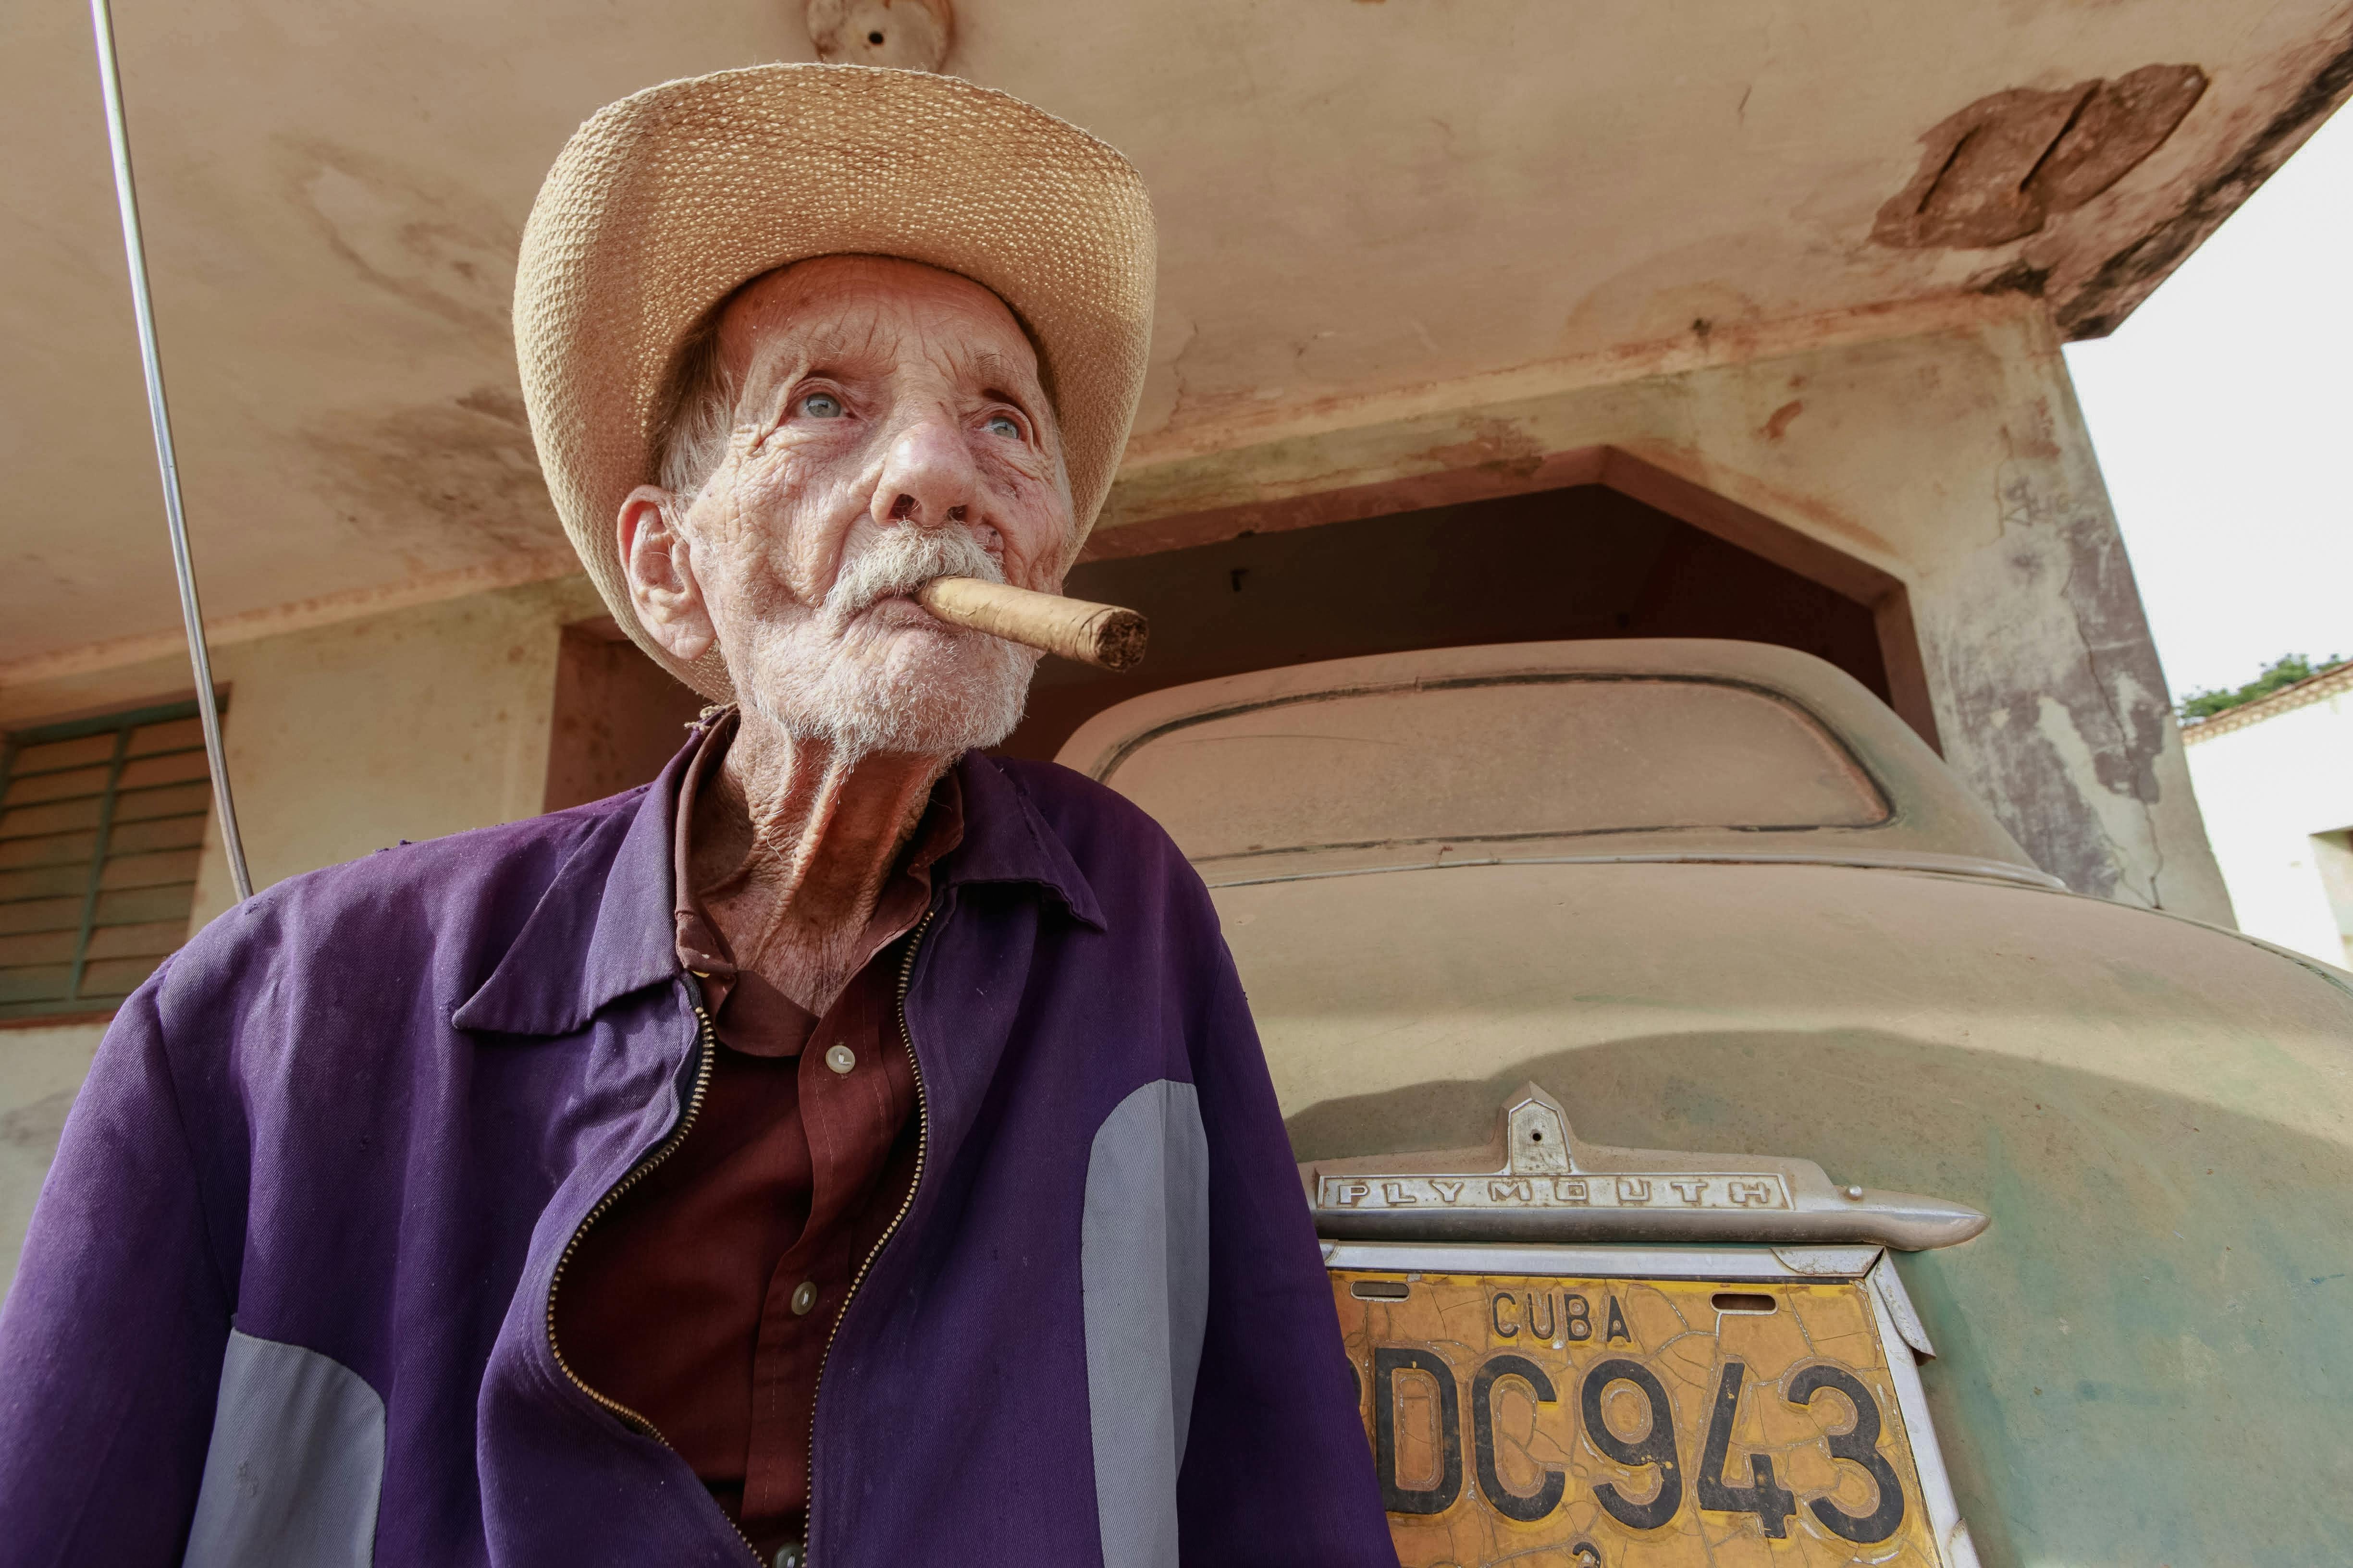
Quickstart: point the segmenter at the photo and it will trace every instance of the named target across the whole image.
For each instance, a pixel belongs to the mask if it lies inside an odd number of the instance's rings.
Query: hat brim
[[[621,627],[659,663],[711,698],[734,695],[716,650],[688,666],[653,642],[636,617],[617,550],[617,515],[632,489],[654,480],[665,396],[683,340],[717,303],[760,274],[820,255],[865,254],[902,258],[960,274],[992,290],[1015,312],[1036,342],[1053,398],[1080,538],[1091,529],[1117,468],[1146,370],[1155,258],[1153,215],[1140,176],[1113,148],[1030,105],[951,77],[867,67],[780,63],[665,83],[607,106],[579,128],[549,172],[524,230],[518,262],[513,324],[522,387],[543,474],[566,532]]]

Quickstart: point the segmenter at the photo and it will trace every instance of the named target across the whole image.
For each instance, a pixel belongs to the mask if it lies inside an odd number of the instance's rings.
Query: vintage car
[[[1208,880],[1252,1004],[1320,1232],[1405,1568],[1477,1564],[2331,1563],[2353,1550],[2353,975],[2221,928],[2072,893],[2037,868],[1929,748],[1854,679],[1808,655],[1760,644],[1674,639],[1466,647],[1297,666],[1158,691],[1096,715],[1060,754],[1155,815]]]

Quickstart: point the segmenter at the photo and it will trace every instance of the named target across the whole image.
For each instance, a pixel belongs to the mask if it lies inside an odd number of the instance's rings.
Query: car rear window
[[[1194,715],[1141,737],[1113,763],[1103,780],[1153,814],[1194,860],[1325,847],[1526,838],[1683,828],[1788,829],[1866,826],[1887,820],[1886,801],[1843,746],[1806,711],[1776,694],[1729,681],[1536,674],[1315,694]]]

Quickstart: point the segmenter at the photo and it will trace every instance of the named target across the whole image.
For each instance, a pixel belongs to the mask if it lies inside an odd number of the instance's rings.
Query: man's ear
[[[625,500],[616,522],[620,562],[629,584],[631,601],[642,626],[657,643],[682,663],[691,663],[709,650],[715,641],[715,629],[693,570],[691,542],[677,525],[681,509],[673,493],[655,486],[639,486]]]

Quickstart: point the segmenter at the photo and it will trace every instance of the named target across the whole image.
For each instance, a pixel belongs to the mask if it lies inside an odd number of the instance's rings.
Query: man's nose
[[[901,522],[931,529],[965,522],[970,511],[977,486],[977,474],[962,430],[953,419],[943,414],[928,414],[912,421],[892,437],[870,510],[876,524],[886,527]]]

